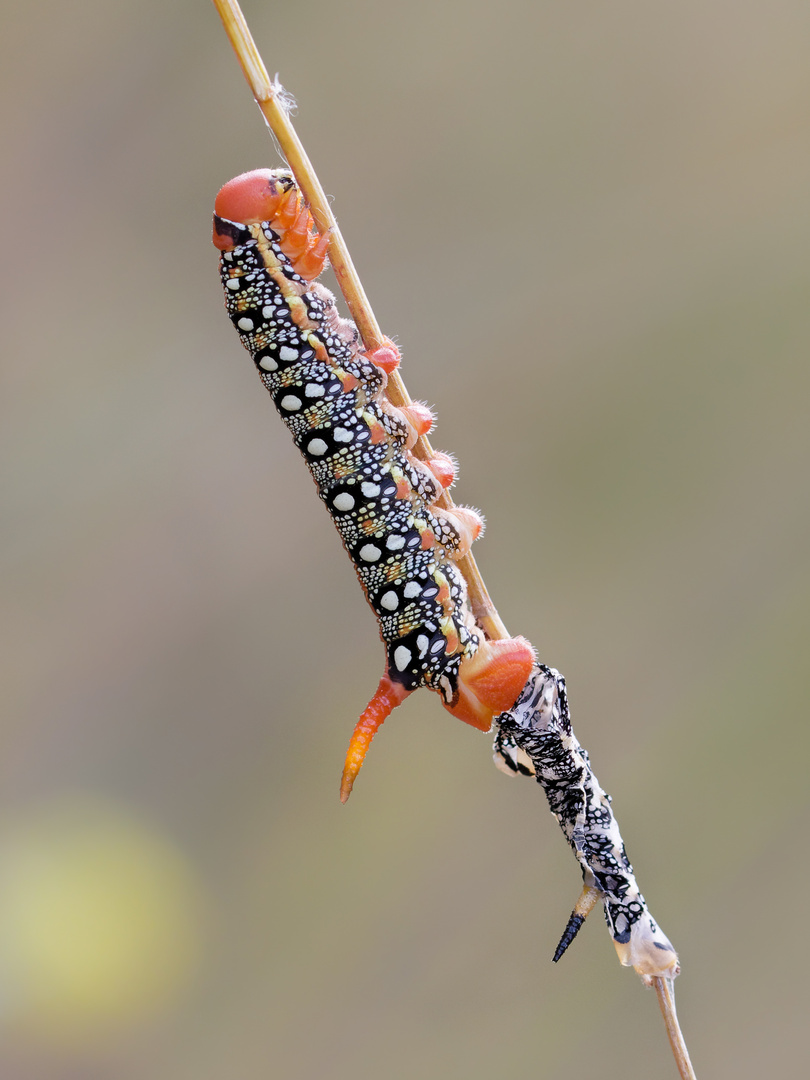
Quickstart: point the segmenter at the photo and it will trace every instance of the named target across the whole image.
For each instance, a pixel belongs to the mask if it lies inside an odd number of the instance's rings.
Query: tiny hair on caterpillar
[[[333,295],[316,280],[326,264],[328,234],[320,234],[289,171],[261,169],[236,177],[222,188],[216,198],[213,239],[221,254],[221,273],[228,313],[305,462],[353,563],[367,599],[376,616],[386,652],[385,670],[376,691],[357,723],[348,750],[341,783],[341,799],[346,802],[374,734],[393,709],[420,686],[436,691],[450,714],[482,731],[490,731],[494,717],[515,703],[535,663],[534,649],[524,637],[489,641],[473,617],[465,581],[456,564],[483,530],[481,515],[468,507],[437,507],[439,496],[455,479],[455,463],[444,453],[420,461],[411,451],[418,438],[430,430],[434,418],[424,405],[395,406],[386,395],[388,376],[399,365],[400,355],[392,342],[365,352],[354,324],[338,316]]]

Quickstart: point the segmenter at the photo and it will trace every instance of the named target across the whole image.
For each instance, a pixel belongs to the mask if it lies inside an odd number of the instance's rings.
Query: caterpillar
[[[603,900],[606,921],[622,964],[633,966],[645,981],[679,973],[677,954],[651,916],[636,883],[611,806],[571,728],[565,681],[556,670],[537,663],[533,647],[523,636],[490,641],[476,621],[458,563],[484,528],[480,515],[469,507],[438,507],[439,494],[455,480],[455,466],[448,454],[434,453],[424,461],[413,454],[418,439],[432,428],[433,415],[423,404],[395,405],[385,393],[390,375],[400,364],[399,351],[389,339],[373,350],[364,350],[356,326],[338,315],[333,295],[317,280],[326,265],[329,236],[320,233],[290,172],[264,169],[242,174],[225,185],[216,197],[213,231],[228,314],[304,460],[353,564],[368,601],[377,618],[386,653],[384,675],[352,733],[341,780],[341,801],[346,802],[375,732],[398,704],[421,686],[437,692],[450,714],[484,732],[494,727],[494,761],[506,774],[535,776],[581,867],[585,886],[553,957],[559,961],[598,897]]]
[[[333,295],[317,279],[326,265],[329,236],[320,233],[290,172],[264,169],[242,174],[226,184],[216,197],[213,232],[228,313],[305,462],[350,557],[367,599],[376,616],[386,652],[385,669],[376,691],[354,727],[341,778],[341,801],[347,800],[374,734],[393,709],[420,686],[435,691],[450,714],[482,731],[490,730],[495,716],[514,705],[535,664],[534,649],[524,637],[488,640],[471,611],[465,581],[456,565],[483,530],[481,515],[467,507],[437,507],[439,496],[455,479],[455,465],[447,454],[435,454],[424,462],[412,453],[418,438],[432,429],[433,415],[424,405],[395,406],[386,395],[388,376],[401,362],[397,347],[387,338],[381,347],[365,352],[355,325],[339,316]]]

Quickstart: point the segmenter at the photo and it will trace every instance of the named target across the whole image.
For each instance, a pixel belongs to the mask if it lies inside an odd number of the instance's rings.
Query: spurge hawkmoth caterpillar
[[[412,452],[418,438],[430,429],[433,417],[424,405],[395,406],[385,393],[389,376],[400,360],[392,342],[364,352],[355,325],[339,317],[332,294],[315,280],[324,268],[329,238],[319,233],[289,172],[261,170],[237,177],[222,188],[216,200],[213,238],[221,253],[221,274],[228,313],[305,461],[355,567],[366,596],[377,617],[386,652],[385,674],[354,730],[343,771],[340,797],[346,801],[373,735],[391,711],[419,686],[437,691],[449,713],[483,731],[495,725],[495,760],[506,773],[535,776],[582,868],[585,887],[553,958],[563,954],[597,897],[603,898],[607,923],[622,963],[634,966],[644,979],[678,974],[677,954],[651,916],[638,889],[612,809],[571,729],[564,679],[555,670],[538,664],[526,638],[488,640],[472,614],[464,579],[456,566],[482,529],[481,517],[472,509],[437,507],[440,491],[454,481],[453,461],[441,453],[421,461]]]
[[[535,652],[524,637],[488,641],[474,618],[456,561],[467,553],[484,525],[476,511],[460,507],[441,509],[435,504],[443,488],[454,482],[454,465],[445,454],[421,462],[411,452],[418,437],[430,429],[433,417],[424,405],[397,407],[386,397],[387,376],[399,363],[399,354],[392,342],[366,353],[353,324],[339,317],[332,293],[315,281],[325,266],[328,236],[319,234],[290,173],[261,169],[235,178],[222,188],[215,203],[214,242],[221,252],[221,273],[229,315],[305,461],[355,567],[366,596],[377,617],[386,652],[385,674],[354,730],[342,778],[341,797],[345,802],[374,733],[391,711],[419,686],[437,691],[449,713],[483,731],[490,730],[494,716],[514,705],[532,670]]]

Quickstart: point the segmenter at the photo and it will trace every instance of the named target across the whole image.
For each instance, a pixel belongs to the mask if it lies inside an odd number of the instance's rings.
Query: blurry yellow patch
[[[195,969],[201,946],[201,895],[189,863],[164,835],[107,803],[75,798],[0,825],[0,963],[5,1021],[42,1039],[57,1042],[93,1042],[165,1009],[177,998]]]

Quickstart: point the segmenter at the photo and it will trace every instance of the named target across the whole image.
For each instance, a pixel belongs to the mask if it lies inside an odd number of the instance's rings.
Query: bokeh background
[[[675,1075],[654,996],[620,966],[598,915],[557,968],[548,961],[579,889],[579,873],[535,784],[505,778],[491,766],[489,740],[449,719],[432,695],[416,695],[385,725],[347,807],[336,796],[348,734],[380,675],[383,650],[347,559],[224,313],[209,230],[213,194],[232,174],[278,161],[211,5],[201,0],[58,3],[5,6],[0,44],[3,130],[2,409],[4,618],[0,830],[0,1073],[11,1080],[211,1080],[223,1078],[669,1078]],[[266,60],[299,101],[298,128],[321,174],[383,328],[401,342],[410,393],[438,406],[435,443],[461,459],[457,499],[483,508],[490,526],[476,554],[503,618],[567,676],[576,729],[614,803],[650,907],[682,954],[678,1008],[699,1077],[806,1077],[808,743],[810,352],[810,9],[800,0],[567,3],[550,0],[246,3],[245,10]]]

